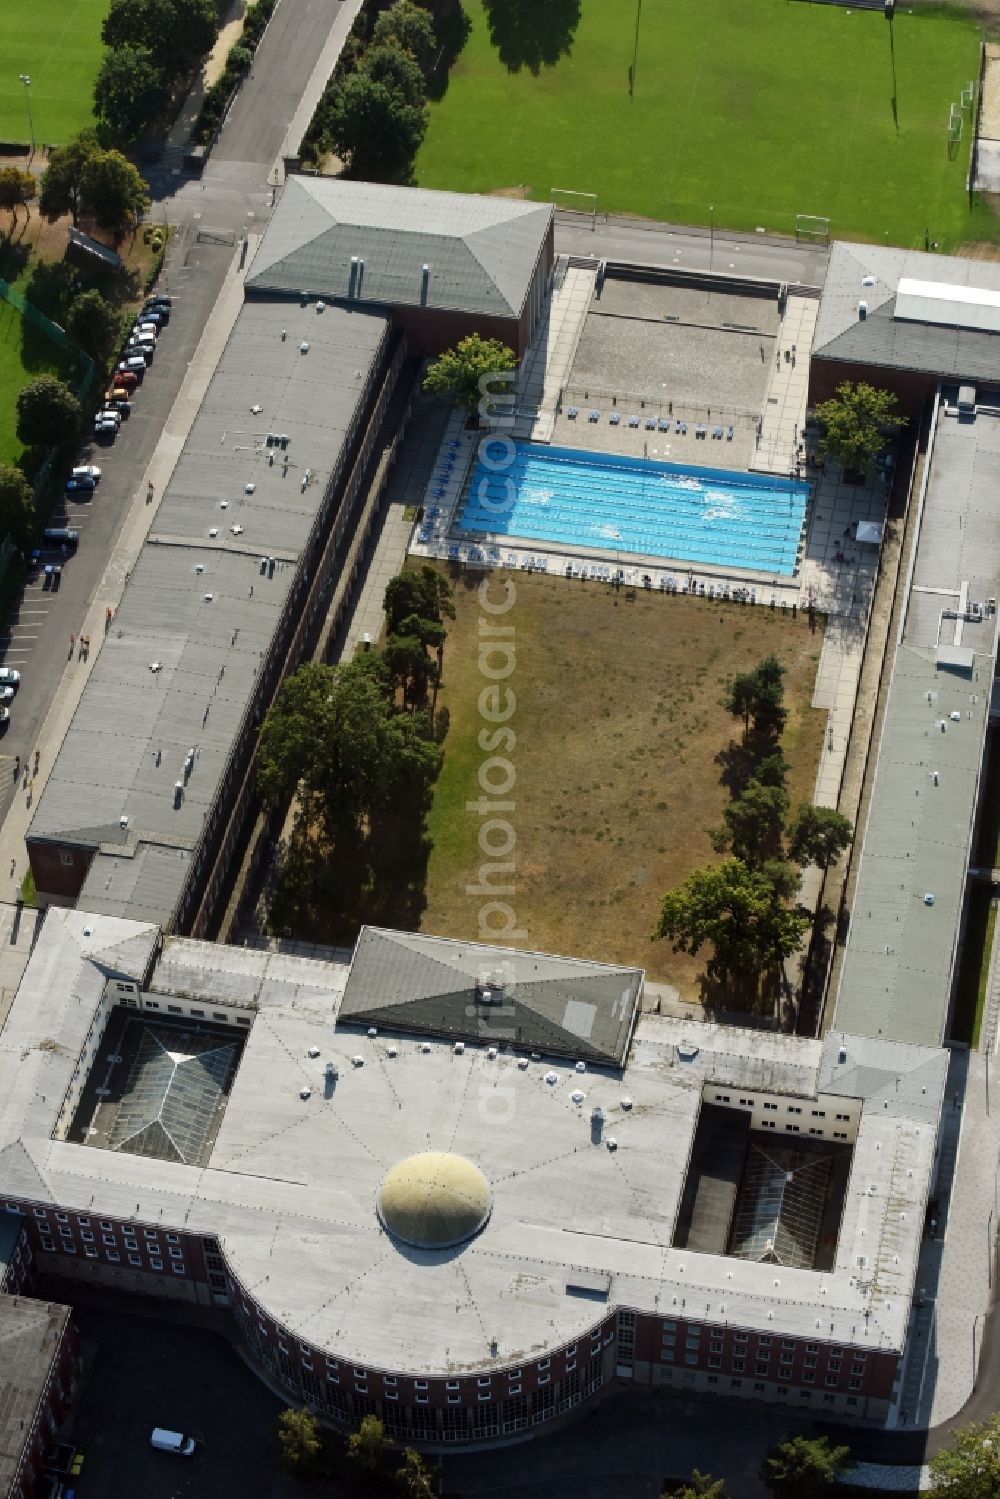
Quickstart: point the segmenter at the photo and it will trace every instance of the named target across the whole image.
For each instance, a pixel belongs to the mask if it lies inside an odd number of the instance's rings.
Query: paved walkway
[[[81,659],[75,651],[69,652],[63,675],[37,739],[39,770],[22,795],[15,797],[0,828],[0,869],[14,869],[14,878],[19,882],[27,868],[25,841],[33,809],[74,715],[89,676],[96,663],[105,632],[107,608],[116,612],[157,510],[157,504],[146,502],[149,491],[157,502],[169,480],[243,302],[243,271],[237,251],[190,367],[132,503],[104,573],[88,605],[79,633],[92,641],[88,659]],[[252,258],[252,246],[246,260]]]
[[[517,388],[517,412],[513,432],[515,438],[546,442],[551,440],[561,396],[569,377],[593,298],[596,284],[596,266],[586,267],[557,263],[556,271],[530,344],[518,373]]]
[[[777,342],[775,364],[772,369],[762,414],[761,427],[755,453],[749,465],[752,470],[784,475],[794,474],[806,416],[810,354],[819,304],[816,297],[788,296]]]
[[[15,994],[22,978],[43,913],[31,907],[19,907],[12,903],[0,904],[0,1030],[4,1025]]]
[[[274,181],[278,183],[284,180],[284,164],[286,160],[297,158],[303,138],[352,26],[361,8],[362,0],[343,0],[308,82],[299,99],[285,136],[274,171]]]

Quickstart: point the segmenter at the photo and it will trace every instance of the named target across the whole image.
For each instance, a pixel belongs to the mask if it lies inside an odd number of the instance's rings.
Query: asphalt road
[[[598,218],[594,229],[589,215],[561,212],[557,216],[555,242],[557,252],[699,271],[709,270],[807,285],[822,284],[829,255],[827,249],[780,238],[705,229],[622,217]]]
[[[279,1464],[276,1424],[282,1405],[238,1357],[228,1342],[212,1331],[79,1304],[73,1312],[85,1353],[85,1376],[72,1419],[72,1439],[85,1455],[79,1493],[108,1499],[216,1499],[222,1495],[240,1495],[242,1499],[271,1499]],[[195,1436],[199,1448],[190,1460],[153,1450],[148,1438],[156,1425]]]

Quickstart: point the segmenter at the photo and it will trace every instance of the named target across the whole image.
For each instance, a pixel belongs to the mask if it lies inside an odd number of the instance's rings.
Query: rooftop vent
[[[311,1087],[305,1086],[300,1089],[299,1094],[300,1099],[307,1100],[311,1095]]]
[[[299,350],[302,355],[306,354],[309,350],[309,343],[306,341],[302,341],[299,346]]]
[[[361,1055],[356,1055],[351,1058],[352,1064],[355,1068],[360,1068],[364,1066],[364,1057]]]
[[[633,1100],[629,1097],[623,1097],[620,1102],[621,1109],[626,1112],[632,1109],[633,1105]]]
[[[495,1060],[498,1055],[498,1050],[496,1046],[492,1046],[487,1049],[486,1055],[489,1060]]]
[[[616,1137],[608,1137],[606,1141],[606,1146],[609,1151],[616,1151],[618,1147],[618,1143]]]
[[[391,1058],[394,1058],[398,1056],[398,1047],[395,1045],[389,1045],[386,1051],[386,1055]]]
[[[461,1041],[455,1041],[453,1049],[455,1055],[464,1055],[465,1043]]]
[[[430,1044],[425,1042],[421,1044],[420,1049],[421,1053],[425,1054],[429,1054],[432,1048]]]
[[[308,1048],[307,1055],[311,1058],[317,1058],[320,1054],[320,1047],[313,1045]]]
[[[378,1033],[377,1028],[372,1026],[367,1029],[367,1035],[372,1038],[376,1037]]]
[[[866,320],[868,313],[868,304],[866,300],[859,300],[857,309],[859,321],[863,321]]]
[[[553,1071],[548,1071],[545,1075],[545,1081],[550,1085],[556,1084],[559,1080],[559,1075]]]
[[[586,1063],[582,1060],[576,1062],[575,1069],[577,1073],[586,1073]]]
[[[522,1057],[518,1059],[517,1064],[518,1069],[523,1071],[527,1069],[529,1064],[527,1058]]]
[[[586,1095],[581,1090],[577,1089],[570,1094],[572,1102],[578,1105],[582,1104]]]

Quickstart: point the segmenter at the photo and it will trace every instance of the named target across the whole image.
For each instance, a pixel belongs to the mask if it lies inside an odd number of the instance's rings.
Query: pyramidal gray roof
[[[821,296],[811,357],[931,374],[945,378],[995,381],[1000,379],[1000,335],[971,328],[895,317],[899,281],[904,278],[974,289],[1000,292],[1000,264],[882,246],[837,242],[833,245]],[[858,306],[863,302],[867,308],[863,317]]]
[[[367,927],[360,933],[338,1016],[338,1020],[571,1057],[617,1066],[624,1062],[643,981],[643,970]]]
[[[508,199],[294,175],[287,180],[246,279],[247,288],[391,306],[426,305],[432,308],[516,317],[524,305],[553,214],[552,206]],[[352,257],[365,262],[359,288],[350,286]],[[426,295],[422,287],[424,266],[429,267]]]

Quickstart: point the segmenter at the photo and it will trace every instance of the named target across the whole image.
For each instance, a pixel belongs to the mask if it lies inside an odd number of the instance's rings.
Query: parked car
[[[153,361],[155,350],[154,345],[131,338],[126,348],[126,359],[130,361],[134,358],[139,357],[143,359],[144,365],[148,367]]]
[[[104,394],[104,399],[106,403],[120,399],[129,400],[131,397],[131,392],[127,387],[120,385],[115,381],[106,390]]]
[[[9,725],[10,717],[10,710],[6,707],[0,706],[0,732],[5,731]]]
[[[156,333],[150,328],[148,329],[136,324],[132,331],[129,340],[129,344],[134,344],[145,345],[155,349],[156,339]]]
[[[4,687],[0,688],[0,703],[8,703],[14,698],[14,688],[8,685]]]
[[[136,320],[133,329],[133,334],[137,336],[145,334],[150,336],[155,340],[160,332],[158,323],[151,320],[144,320],[140,318]]]
[[[66,494],[83,494],[92,495],[96,487],[96,481],[89,477],[76,478],[71,476],[64,485]]]
[[[94,421],[93,432],[95,437],[101,439],[115,439],[121,422],[107,418],[99,418]]]
[[[0,685],[13,687],[16,690],[20,684],[21,679],[20,672],[16,669],[8,667],[0,667]]]
[[[106,409],[117,412],[126,419],[131,415],[131,402],[124,393],[119,393],[109,399],[106,398]]]
[[[59,546],[64,548],[75,547],[79,541],[79,531],[69,527],[51,527],[43,530],[43,541],[50,546]]]
[[[139,384],[141,376],[133,370],[125,369],[119,366],[114,373],[113,378],[114,385],[125,389],[130,392],[134,392]]]
[[[103,406],[96,414],[95,421],[113,420],[116,425],[120,425],[122,418],[121,414],[111,406]]]
[[[161,1428],[153,1428],[150,1440],[151,1446],[157,1450],[175,1455],[191,1456],[195,1452],[196,1446],[194,1439],[179,1432]]]
[[[143,356],[126,349],[123,353],[123,358],[117,368],[116,376],[123,373],[133,375],[137,382],[141,382],[147,367],[147,361]]]
[[[99,466],[91,464],[75,465],[70,476],[74,479],[84,479],[88,478],[92,479],[95,485],[100,481],[102,471]]]
[[[153,293],[146,300],[145,306],[162,305],[168,309],[172,308],[172,296],[162,293]]]
[[[169,321],[170,315],[169,309],[158,304],[154,304],[144,308],[137,321],[144,323],[154,323],[161,332]]]

